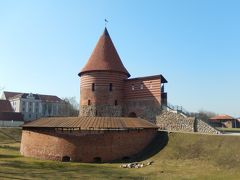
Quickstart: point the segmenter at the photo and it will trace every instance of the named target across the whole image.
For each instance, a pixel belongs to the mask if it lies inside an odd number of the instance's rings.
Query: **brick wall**
[[[85,73],[81,76],[80,99],[80,116],[85,116],[89,115],[94,116],[111,116],[114,114],[114,116],[121,116],[122,114],[121,106],[123,105],[123,88],[124,80],[128,77],[124,74],[113,72],[88,72],[90,73]],[[92,91],[92,85],[94,82],[94,91]],[[112,90],[110,90],[110,82],[112,85]],[[113,110],[117,110],[117,112],[113,113]]]
[[[156,116],[160,114],[161,112],[161,107],[158,101],[157,102],[154,98],[150,98],[142,99],[144,98],[140,98],[138,99],[134,99],[126,101],[125,100],[125,104],[123,108],[123,115],[126,117],[130,116],[131,113],[135,113],[137,117],[140,117],[154,123],[156,122]]]
[[[125,81],[124,86],[124,98],[125,100],[129,100],[134,99],[132,100],[139,99],[154,98],[155,101],[161,102],[161,81],[160,76],[158,76],[151,78],[152,77],[146,78],[139,78],[129,79]]]
[[[82,131],[68,132],[60,132],[49,129],[42,130],[40,131],[23,129],[22,136],[21,148],[20,150],[22,155],[30,157],[36,157],[42,159],[57,160],[61,161],[63,156],[69,156],[71,159],[71,161],[88,162],[94,162],[94,157],[100,157],[103,162],[107,162],[126,157],[130,157],[138,153],[146,147],[150,143],[157,133],[156,129],[133,130],[123,131],[90,131],[86,132]]]

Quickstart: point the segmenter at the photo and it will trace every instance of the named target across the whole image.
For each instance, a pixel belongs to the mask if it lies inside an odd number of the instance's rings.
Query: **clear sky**
[[[166,85],[169,102],[176,105],[181,105],[189,111],[205,110],[228,114],[238,117],[240,116],[240,25],[240,1],[228,0],[134,0],[113,0],[109,1],[103,0],[83,0],[0,0],[0,85],[7,91],[15,91],[48,94],[52,94],[62,97],[70,97],[75,96],[79,100],[79,79],[77,75],[88,59],[91,53],[104,29],[104,19],[107,18],[109,22],[107,26],[111,37],[125,66],[133,77],[161,74],[170,82]]]

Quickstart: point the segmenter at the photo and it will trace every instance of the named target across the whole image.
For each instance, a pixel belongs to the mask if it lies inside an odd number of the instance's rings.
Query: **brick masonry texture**
[[[162,111],[162,112],[157,118],[156,122],[160,129],[163,129],[171,131],[193,132],[205,133],[210,134],[219,134],[221,133],[208,124],[203,121],[199,119],[195,119],[194,117],[186,117],[180,114],[174,113],[176,112],[166,111]]]
[[[139,99],[126,101],[123,110],[123,115],[127,117],[133,112],[135,113],[137,117],[142,117],[140,118],[146,119],[151,122],[154,123],[156,123],[156,116],[160,114],[161,112],[161,107],[157,101],[153,98],[149,98],[147,99]]]
[[[122,107],[118,105],[119,106],[103,105],[91,105],[87,106],[81,106],[80,109],[80,116],[84,116],[93,117],[97,116],[104,117],[121,117],[122,115]]]
[[[115,160],[120,160],[127,157],[130,157],[138,153],[146,147],[150,143],[157,133],[156,129],[129,130],[123,131],[75,131],[56,131],[53,129],[48,129],[46,128],[41,130],[39,129],[23,129],[22,136],[21,148],[20,150],[22,155],[29,157],[36,157],[40,159],[56,160],[61,161],[64,156],[70,157],[71,161],[84,162],[94,162],[94,158],[100,157],[102,162],[107,162]]]
[[[88,72],[81,75],[80,102],[80,111],[79,116],[115,116],[119,116],[128,117],[130,113],[135,113],[137,117],[143,118],[155,123],[157,116],[161,110],[161,81],[160,76],[156,76],[145,78],[132,79],[127,79],[127,75],[116,72]],[[112,85],[112,91],[109,90],[110,82]],[[94,91],[91,89],[94,83]],[[114,104],[117,100],[117,105]]]

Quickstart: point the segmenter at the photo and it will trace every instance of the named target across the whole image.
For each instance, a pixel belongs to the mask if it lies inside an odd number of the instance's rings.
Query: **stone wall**
[[[199,119],[196,121],[197,132],[202,133],[218,134],[221,134],[221,132],[217,130],[210,125],[203,121]]]
[[[103,117],[121,117],[122,115],[122,106],[118,105],[117,106],[105,105],[91,105],[87,106],[80,106],[80,111],[79,116],[83,116],[96,117],[94,116]]]
[[[142,150],[153,140],[157,133],[157,129],[130,130],[94,131],[74,131],[59,132],[52,129],[32,130],[34,129],[23,129],[22,136],[21,147],[20,151],[22,155],[29,157],[34,157],[42,159],[56,160],[60,161],[66,156],[70,157],[70,161],[87,162],[93,162],[97,159],[103,162],[109,162],[115,160],[120,160],[128,157],[130,158]]]
[[[157,116],[161,113],[161,109],[162,110],[160,105],[159,102],[156,101],[155,98],[151,98],[147,99],[143,99],[129,100],[125,102],[123,109],[123,115],[128,118],[131,113],[135,113],[137,118],[138,117],[139,117],[147,120],[153,123],[156,123],[156,116]]]
[[[162,111],[161,115],[157,116],[156,124],[162,129],[172,131],[194,132],[195,132],[211,134],[219,134],[221,133],[208,124],[199,119],[195,119],[195,117],[187,117],[181,114],[179,114],[175,112],[169,111],[164,111],[166,110]]]

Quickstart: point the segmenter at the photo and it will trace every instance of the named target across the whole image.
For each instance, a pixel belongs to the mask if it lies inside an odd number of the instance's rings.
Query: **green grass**
[[[147,161],[152,160],[154,161],[153,165],[140,169],[123,169],[119,167],[119,163],[94,164],[84,163],[66,163],[50,161],[46,161],[23,157],[19,153],[19,143],[13,142],[9,143],[9,141],[13,141],[8,137],[0,136],[0,179],[67,179],[71,178],[78,179],[239,179],[240,175],[239,168],[240,170],[240,136],[221,136],[201,135],[186,133],[172,133],[168,134],[161,131],[158,136],[152,144],[139,155],[135,157],[136,160]],[[15,133],[13,129],[11,131],[11,135]],[[20,134],[18,130],[15,132]]]
[[[240,128],[218,128],[220,127],[216,128],[217,129],[220,131],[227,132],[240,132]]]

